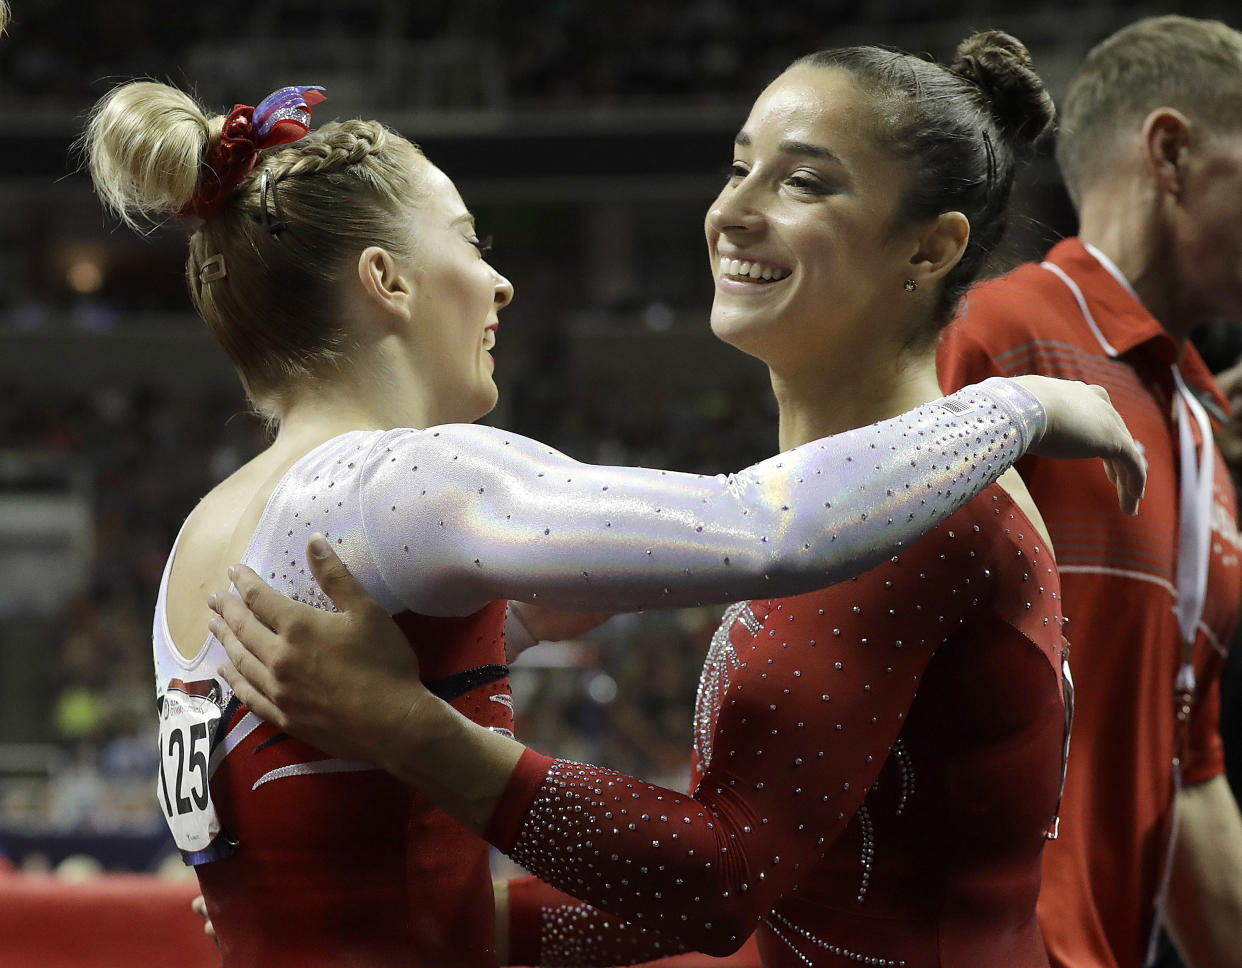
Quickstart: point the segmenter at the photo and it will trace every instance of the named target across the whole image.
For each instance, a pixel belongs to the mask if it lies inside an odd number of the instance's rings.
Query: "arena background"
[[[937,0],[616,2],[612,0],[394,0],[213,2],[13,0],[14,20],[0,47],[0,781],[0,849],[18,870],[82,875],[100,869],[187,874],[174,859],[154,796],[154,711],[149,629],[157,582],[178,526],[200,495],[264,444],[264,429],[248,409],[234,375],[191,311],[183,280],[185,226],[174,222],[140,238],[103,214],[71,149],[90,103],[114,83],[140,74],[174,81],[221,109],[291,83],[321,83],[330,97],[315,117],[379,117],[417,142],[453,179],[495,243],[494,262],[516,285],[517,299],[503,314],[496,355],[502,403],[487,420],[538,437],[583,460],[729,471],[775,450],[775,412],[762,366],[714,342],[705,324],[712,289],[702,242],[702,215],[720,183],[750,98],[792,58],[818,47],[877,41],[944,58],[972,29],[1000,26],[1026,41],[1055,98],[1091,44],[1138,16],[1175,11],[1242,23],[1233,3],[1070,2],[995,5]],[[513,670],[520,734],[534,746],[677,785],[686,783],[692,694],[717,609],[616,618],[586,642],[538,647]],[[1020,183],[1015,225],[996,268],[1037,254],[1075,225],[1049,151]],[[1228,363],[1236,345],[1222,325],[1217,363]]]

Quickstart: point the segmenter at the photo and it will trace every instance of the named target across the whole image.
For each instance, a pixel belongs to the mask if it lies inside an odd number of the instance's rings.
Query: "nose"
[[[499,273],[495,273],[496,277],[496,283],[494,291],[494,303],[497,309],[503,308],[511,302],[514,296],[514,288],[508,279]]]
[[[763,222],[763,213],[757,203],[756,190],[745,178],[740,183],[726,185],[708,211],[706,219],[706,225],[709,231],[720,234],[734,234],[740,232],[750,232],[760,228]]]

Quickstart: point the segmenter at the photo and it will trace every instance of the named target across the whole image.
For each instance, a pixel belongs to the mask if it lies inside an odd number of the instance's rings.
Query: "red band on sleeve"
[[[509,779],[484,833],[484,838],[503,852],[510,852],[531,804],[538,792],[554,759],[527,748],[523,753]]]

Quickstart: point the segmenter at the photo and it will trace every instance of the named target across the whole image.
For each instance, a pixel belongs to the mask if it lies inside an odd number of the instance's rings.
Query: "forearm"
[[[498,946],[499,964],[536,965],[542,968],[628,965],[644,963],[687,950],[682,944],[634,925],[556,889],[534,877],[524,877],[497,884],[496,895],[499,900],[503,895],[506,921],[502,931],[507,943],[503,955]]]
[[[814,856],[848,824],[881,767],[861,755],[856,744],[837,737],[866,736],[881,749],[895,741],[936,641],[901,648],[849,650],[849,670],[839,669],[837,642],[859,641],[867,633],[892,642],[902,634],[899,616],[878,616],[868,596],[857,615],[849,606],[860,599],[856,588],[826,589],[797,603],[771,604],[749,618],[797,631],[753,637],[740,614],[731,650],[708,662],[703,677],[720,689],[712,734],[698,736],[703,774],[691,797],[605,768],[528,756],[518,765],[491,827],[489,840],[542,880],[599,909],[695,950],[719,956],[737,949],[754,930],[756,924],[799,879],[799,858]],[[869,581],[879,588],[900,568],[925,575],[911,605],[941,603],[947,629],[956,626],[960,612],[949,585],[996,562],[966,547],[959,550],[935,542],[912,550]],[[799,771],[812,734],[797,725],[818,723],[830,736],[808,770]],[[834,682],[833,696],[801,685],[806,682]],[[524,782],[536,767],[538,787]],[[966,572],[965,561],[974,561],[975,572]]]
[[[424,793],[446,813],[471,832],[482,835],[525,748],[513,739],[474,723],[420,686],[409,694],[409,716],[377,744],[372,757],[390,773]]]
[[[524,850],[513,850],[507,836],[495,834],[497,816],[512,826],[516,819],[525,831],[545,826],[540,821],[530,825],[527,805],[538,790],[544,807],[550,806],[547,782],[540,766],[525,778],[514,773],[525,746],[473,723],[424,690],[410,698],[410,715],[376,751],[376,760],[389,772],[424,793],[459,824],[511,852],[526,868],[544,870],[543,860],[567,874],[569,865],[563,865],[564,843],[558,840],[524,843]],[[716,870],[706,869],[697,860],[676,873],[685,893],[706,897],[738,895],[737,888],[747,879],[745,851],[738,849],[742,863],[725,865],[711,821],[701,805],[688,797],[641,783],[650,804],[631,804],[636,811],[644,807],[686,814],[671,836],[698,845],[697,855],[717,857]],[[626,914],[626,904],[608,907],[616,912],[609,916],[575,900],[556,916],[564,930],[551,931],[547,937],[549,958],[540,964],[579,964],[589,935],[600,924]],[[672,941],[634,926],[619,927],[614,953],[629,951],[632,964],[685,949],[686,940]],[[707,924],[703,939],[727,954],[745,939],[756,915],[745,905],[732,904],[720,919],[728,937]],[[577,774],[590,770],[597,777],[580,790],[588,793],[620,781],[631,787],[641,782],[593,768],[557,763]],[[642,834],[629,834],[616,846],[629,855],[642,856],[647,842]],[[504,931],[504,945],[511,957],[522,937]],[[636,917],[664,922],[664,914],[640,909]],[[718,869],[733,868],[724,875],[733,890],[720,890]],[[497,894],[507,908],[514,902],[508,891]],[[554,806],[553,811],[560,818],[567,812]],[[506,808],[497,809],[506,793]]]
[[[1179,795],[1177,840],[1173,859],[1167,920],[1170,932],[1191,968],[1230,968],[1237,965],[1238,954],[1242,949],[1242,817],[1223,774],[1206,782],[1183,788]]]
[[[610,612],[693,605],[810,591],[864,572],[910,544],[997,478],[1044,429],[1044,413],[1037,399],[1012,382],[1000,381],[919,407],[907,414],[795,448],[726,477],[705,477],[659,470],[581,465],[533,441],[485,427],[449,427],[430,435],[413,432],[383,448],[372,472],[359,478],[360,502],[367,510],[366,546],[374,560],[349,563],[370,575],[386,610],[461,615],[499,598],[530,602],[552,609]],[[410,473],[418,474],[419,487],[411,488]]]

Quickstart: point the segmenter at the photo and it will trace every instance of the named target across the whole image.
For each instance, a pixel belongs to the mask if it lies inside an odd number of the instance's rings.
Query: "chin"
[[[499,392],[494,382],[489,381],[488,385],[479,392],[475,401],[477,411],[471,419],[471,423],[485,416],[495,408],[499,400]]]
[[[435,423],[449,423],[460,424],[476,422],[494,409],[498,401],[499,394],[495,384],[489,381],[485,384],[474,383],[468,386],[459,386],[455,389],[441,388],[438,394],[440,399],[451,401],[451,405],[440,412]]]
[[[771,343],[771,333],[774,321],[768,318],[758,319],[740,314],[720,311],[714,309],[709,320],[713,334],[721,341],[742,352],[762,360],[764,359],[763,348]]]

